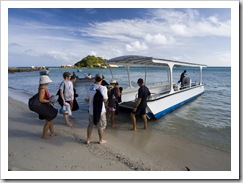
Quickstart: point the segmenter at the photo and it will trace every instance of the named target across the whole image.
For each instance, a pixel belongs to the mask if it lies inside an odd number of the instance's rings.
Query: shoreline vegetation
[[[105,68],[103,69],[110,68],[118,68],[118,66],[116,65],[112,65],[106,64],[106,59],[102,59],[101,57],[97,57],[88,55],[88,56],[77,62],[73,65],[70,64],[53,67],[47,67],[43,66],[39,67],[34,66],[28,67],[9,67],[8,70],[9,73],[20,72],[40,71],[43,70],[49,70],[52,68],[70,68],[74,69],[87,68]]]

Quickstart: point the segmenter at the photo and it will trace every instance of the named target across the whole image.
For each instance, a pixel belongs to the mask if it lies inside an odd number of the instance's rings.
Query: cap
[[[116,84],[116,80],[115,79],[111,79],[110,84]]]
[[[139,84],[143,84],[143,79],[141,78],[139,78],[137,82]]]
[[[101,74],[96,74],[95,76],[95,80],[97,78],[103,79],[103,75]]]
[[[52,80],[48,77],[50,76],[45,75],[41,75],[39,80],[39,84],[46,84],[52,82]]]

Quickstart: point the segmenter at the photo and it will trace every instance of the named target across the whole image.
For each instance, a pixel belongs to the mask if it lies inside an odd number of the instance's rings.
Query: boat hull
[[[161,97],[157,99],[151,100],[148,101],[147,106],[148,104],[147,110],[147,114],[148,118],[155,118],[157,119],[172,111],[190,101],[194,99],[204,93],[204,85],[200,85],[195,87],[186,89],[170,94]]]

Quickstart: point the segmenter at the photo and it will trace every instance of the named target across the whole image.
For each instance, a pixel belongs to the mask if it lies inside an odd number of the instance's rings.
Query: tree
[[[74,64],[77,67],[100,67],[104,65],[106,65],[105,62],[105,60],[100,57],[98,57],[89,55],[85,57],[81,60]]]

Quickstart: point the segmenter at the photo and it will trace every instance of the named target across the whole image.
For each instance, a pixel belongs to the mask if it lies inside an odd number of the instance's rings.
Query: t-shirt
[[[103,99],[108,99],[107,92],[107,88],[104,86],[96,84],[92,84],[88,90],[87,93],[87,99],[89,99],[89,112],[92,116],[93,114],[93,102],[94,96],[96,92],[96,89],[98,89],[102,95],[103,97]],[[103,102],[101,114],[105,113],[106,111],[105,107],[104,102]]]
[[[142,99],[139,105],[139,106],[143,108],[147,107],[147,99],[150,94],[151,94],[148,88],[144,85],[142,85],[138,90],[138,98],[141,98]]]
[[[63,89],[61,90],[64,91],[64,97],[66,101],[69,101],[74,100],[74,96],[73,83],[69,80],[64,80],[61,84],[59,89]],[[65,88],[64,86],[65,84]]]

